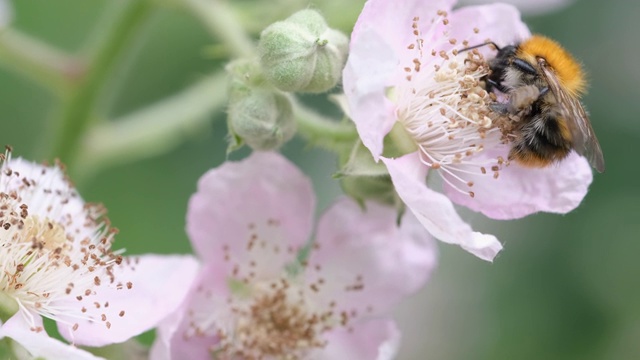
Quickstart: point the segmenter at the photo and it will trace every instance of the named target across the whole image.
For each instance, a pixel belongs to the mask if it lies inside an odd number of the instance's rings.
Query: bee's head
[[[549,66],[553,69],[565,90],[572,95],[577,96],[583,93],[586,87],[586,80],[581,66],[578,61],[559,44],[555,41],[539,35],[534,35],[518,45],[516,55],[517,57],[522,59],[533,65],[538,64],[538,58],[543,58]]]

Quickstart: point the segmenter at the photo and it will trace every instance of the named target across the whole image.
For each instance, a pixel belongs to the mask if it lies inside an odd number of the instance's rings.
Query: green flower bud
[[[19,307],[18,303],[12,296],[8,294],[3,291],[0,291],[0,321],[5,322],[19,311]]]
[[[368,200],[372,200],[386,205],[397,206],[399,209],[402,203],[397,194],[385,165],[381,162],[376,163],[368,149],[360,142],[354,145],[350,152],[340,154],[341,170],[334,176],[339,178],[342,189],[348,195],[361,204]]]
[[[268,87],[268,84],[265,79],[260,66],[257,61],[250,59],[237,59],[226,65],[225,70],[231,76],[232,82],[230,90],[232,94],[239,89],[236,85],[245,85],[252,88],[257,87]]]
[[[285,20],[272,24],[261,33],[258,49],[261,63],[266,79],[282,91],[321,93],[329,90],[337,84],[346,61],[348,50],[348,38],[343,33],[329,28],[323,17],[317,11],[308,9],[297,12]]]
[[[376,201],[385,205],[394,206],[398,206],[402,204],[402,202],[399,198],[392,183],[390,176],[386,175],[387,176],[346,176],[340,179],[341,186],[344,192],[358,202],[362,204],[368,200]]]
[[[384,147],[383,156],[390,158],[395,158],[418,151],[418,148],[414,138],[409,134],[404,126],[400,122],[396,122],[389,133],[384,137]]]
[[[292,138],[296,131],[296,127],[291,102],[285,94],[261,88],[250,88],[238,81],[234,81],[230,93],[230,100],[228,112],[228,126],[231,139],[230,150],[234,150],[245,143],[255,150],[271,150],[279,147]]]

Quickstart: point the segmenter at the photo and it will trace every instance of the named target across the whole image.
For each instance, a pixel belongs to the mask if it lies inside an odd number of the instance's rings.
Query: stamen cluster
[[[449,24],[446,12],[440,11],[436,20],[423,37],[419,30],[419,18],[414,18],[412,25],[415,40],[407,46],[407,50],[415,52],[412,65],[403,68],[406,73],[405,80],[398,87],[396,116],[417,144],[422,162],[430,168],[440,170],[445,181],[458,191],[467,193],[473,197],[475,192],[469,190],[473,185],[472,181],[465,180],[465,174],[484,174],[491,171],[496,179],[501,168],[508,163],[501,157],[480,161],[475,155],[485,150],[507,142],[505,131],[508,119],[492,110],[490,104],[496,101],[495,95],[486,91],[482,84],[482,78],[489,74],[489,66],[481,53],[476,50],[460,53],[454,46],[459,43],[457,39],[445,36],[435,37],[431,33]],[[432,50],[426,49],[424,38],[437,38]],[[464,48],[469,45],[466,40],[461,42]],[[439,48],[449,48],[450,50],[435,50]]]
[[[11,160],[9,151],[1,156],[0,181],[0,265],[3,271],[0,275],[0,290],[16,300],[22,314],[34,325],[33,313],[66,323],[75,331],[80,326],[72,319],[81,319],[104,323],[110,329],[110,322],[106,315],[88,311],[88,307],[109,307],[109,302],[93,302],[92,297],[103,287],[112,285],[121,288],[130,288],[133,284],[116,279],[112,268],[122,262],[122,257],[110,250],[115,229],[110,229],[105,209],[101,205],[84,204],[69,181],[64,175],[61,164],[49,167],[32,164],[20,159]],[[34,326],[31,330],[42,331],[40,327]]]

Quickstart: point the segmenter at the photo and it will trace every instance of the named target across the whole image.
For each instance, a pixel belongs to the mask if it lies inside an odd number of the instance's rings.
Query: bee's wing
[[[549,85],[550,90],[555,96],[572,136],[572,146],[578,153],[585,156],[593,167],[599,172],[603,172],[605,168],[603,154],[600,146],[585,110],[578,99],[565,91],[560,84],[557,77],[551,68],[547,66],[546,62],[540,58],[539,63],[542,75]]]

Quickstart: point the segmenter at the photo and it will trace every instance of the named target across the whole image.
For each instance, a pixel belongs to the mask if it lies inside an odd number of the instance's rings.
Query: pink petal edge
[[[472,210],[480,212],[490,218],[502,220],[517,219],[538,212],[558,213],[562,214],[570,212],[578,206],[586,195],[593,178],[592,170],[586,159],[573,152],[568,157],[558,164],[553,164],[545,168],[526,168],[514,163],[500,171],[499,179],[495,179],[489,173],[485,176],[478,175],[468,180],[474,181],[474,198],[461,194],[445,184],[445,192],[455,203],[465,206]]]
[[[529,16],[540,15],[557,11],[568,6],[574,2],[574,0],[541,0],[533,2],[529,0],[500,0],[503,2],[517,7],[519,11]],[[462,0],[461,4],[480,4],[489,2],[489,0]]]
[[[348,359],[351,360],[391,360],[395,358],[400,345],[401,334],[394,321],[388,318],[380,318],[371,320],[359,322],[353,326],[353,331],[341,330],[332,332],[327,338],[328,344],[324,349],[313,354],[313,359],[322,360]]]
[[[437,251],[434,240],[412,214],[406,213],[398,227],[397,223],[397,211],[393,208],[369,202],[364,210],[351,199],[342,198],[327,210],[320,220],[318,227],[316,241],[318,248],[313,250],[310,255],[306,283],[314,283],[321,278],[325,279],[321,291],[314,294],[321,303],[337,302],[337,310],[370,307],[371,315],[388,313],[392,305],[396,304],[404,297],[416,291],[424,285],[437,263]],[[365,287],[360,291],[345,291],[359,274]],[[316,271],[316,264],[322,271]]]
[[[389,170],[395,189],[402,200],[432,235],[443,242],[460,245],[464,249],[484,260],[492,261],[502,248],[501,243],[492,235],[473,232],[470,226],[463,221],[457,213],[451,201],[444,195],[430,189],[426,185],[426,179],[427,167],[421,163],[417,153],[412,153],[396,159],[381,158]]]
[[[458,40],[459,45],[466,39],[471,46],[484,43],[488,37],[499,46],[503,46],[521,41],[531,36],[529,29],[521,19],[519,11],[512,5],[500,3],[472,6],[467,6],[456,9],[450,16],[450,22],[452,26],[452,30],[449,36]],[[478,49],[485,54],[494,57],[496,51],[488,47]],[[479,30],[476,34],[475,29]]]

